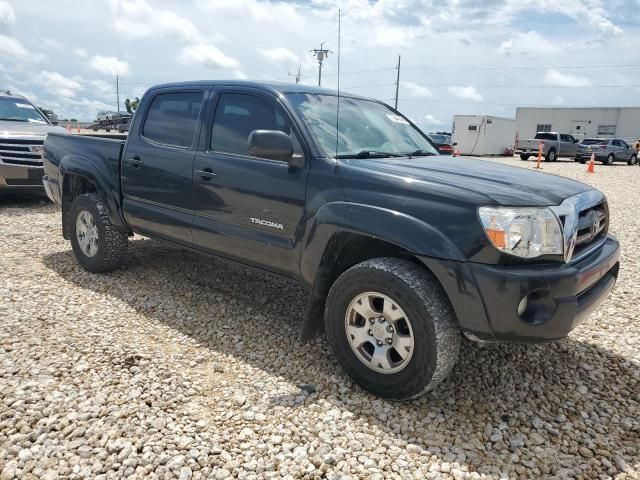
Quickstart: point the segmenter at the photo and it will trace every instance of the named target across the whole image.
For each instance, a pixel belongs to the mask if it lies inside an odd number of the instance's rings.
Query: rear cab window
[[[142,129],[142,136],[146,139],[159,144],[187,148],[191,147],[193,143],[199,114],[201,109],[204,95],[204,91],[186,91],[184,92],[160,93],[154,97],[148,110]]]
[[[558,139],[556,134],[549,133],[543,132],[541,132],[536,134],[535,139],[542,140],[557,141]]]

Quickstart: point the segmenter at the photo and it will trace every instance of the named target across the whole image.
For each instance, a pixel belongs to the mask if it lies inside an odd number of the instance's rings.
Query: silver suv
[[[52,131],[64,133],[65,129],[51,124],[48,118],[23,96],[5,91],[0,91],[0,193],[10,191],[19,191],[27,193],[45,193],[42,182],[43,170],[43,144],[47,134]]]
[[[610,165],[617,161],[623,161],[631,165],[637,164],[637,154],[636,150],[622,139],[612,138],[603,139],[595,138],[585,138],[578,146],[575,160],[584,163],[589,160],[593,153],[596,161],[601,161],[604,165]]]

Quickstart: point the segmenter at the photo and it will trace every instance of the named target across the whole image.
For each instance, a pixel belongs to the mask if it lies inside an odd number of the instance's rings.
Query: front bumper
[[[604,161],[607,157],[608,153],[586,152],[578,152],[576,155],[575,159],[579,161],[584,160],[590,160],[592,153],[593,153],[596,161]]]
[[[472,339],[487,341],[505,341],[525,343],[545,342],[563,338],[590,315],[610,293],[616,283],[619,267],[619,243],[615,237],[609,236],[601,248],[574,263],[558,264],[503,266],[473,263],[445,262],[429,259],[422,259],[440,280],[451,301],[463,331]],[[529,298],[527,308],[521,315],[518,311],[518,307],[524,296]]]
[[[44,193],[43,190],[42,178],[44,174],[44,167],[29,167],[0,164],[0,191],[33,192]]]

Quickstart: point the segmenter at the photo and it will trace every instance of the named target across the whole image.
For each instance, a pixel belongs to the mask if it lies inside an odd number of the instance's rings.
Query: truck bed
[[[59,183],[60,170],[59,166],[61,161],[66,158],[74,160],[71,164],[79,162],[93,164],[104,178],[111,178],[114,185],[119,185],[120,159],[124,145],[126,136],[119,136],[115,138],[111,135],[73,135],[58,133],[52,133],[47,136],[44,146],[45,155],[44,160],[45,175],[50,183],[52,197],[59,203],[61,189]]]

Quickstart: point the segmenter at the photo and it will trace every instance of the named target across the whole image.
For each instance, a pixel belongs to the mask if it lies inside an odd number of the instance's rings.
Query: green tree
[[[129,114],[133,114],[133,113],[137,108],[139,103],[139,99],[137,96],[133,101],[128,98],[126,98],[124,103],[126,109]]]

